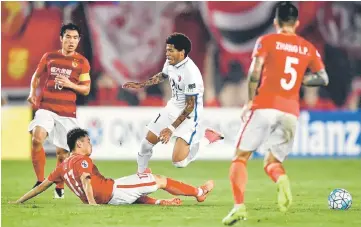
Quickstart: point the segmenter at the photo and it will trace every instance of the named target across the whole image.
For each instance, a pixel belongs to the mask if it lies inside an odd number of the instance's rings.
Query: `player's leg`
[[[56,147],[56,155],[57,161],[56,166],[58,166],[69,156],[69,152],[66,150],[62,148],[58,147]],[[64,183],[63,181],[58,183],[57,182],[54,193],[54,198],[61,199],[65,198],[64,197]]]
[[[186,119],[176,130],[174,134],[177,138],[173,150],[172,161],[174,166],[180,168],[184,168],[190,163],[195,160],[199,150],[202,131],[198,122],[194,122],[194,119]]]
[[[153,152],[153,148],[159,141],[158,137],[161,131],[162,130],[167,127],[171,124],[167,108],[164,108],[161,112],[150,121],[147,126],[148,130],[146,137],[141,141],[140,148],[137,158],[138,168],[138,173],[149,172],[151,171],[148,168],[148,164]]]
[[[142,204],[156,205],[169,206],[180,206],[182,203],[181,199],[177,198],[165,199],[159,199],[153,198],[149,196],[143,196],[139,198],[133,203]]]
[[[209,193],[213,190],[214,186],[214,181],[210,180],[206,182],[202,186],[198,187],[195,187],[191,185],[169,178],[159,175],[152,174],[155,179],[158,188],[164,190],[173,195],[178,195],[195,197],[196,198],[198,202],[203,202],[207,197]]]
[[[45,152],[43,146],[43,144],[48,134],[46,130],[40,126],[35,126],[35,127],[32,131],[31,155],[32,159],[33,166],[37,179],[37,183],[33,186],[35,187],[41,183],[45,178],[45,169],[46,157]]]
[[[138,168],[137,172],[140,173],[146,172],[150,172],[150,170],[148,168],[148,164],[153,152],[153,148],[159,141],[158,136],[153,133],[154,132],[148,131],[146,138],[144,138],[141,142],[140,146],[140,150],[138,153],[137,160]]]
[[[44,176],[45,172],[45,165],[46,159],[45,152],[43,148],[43,144],[48,135],[51,142],[53,140],[50,137],[52,134],[54,126],[54,120],[53,116],[51,112],[43,109],[40,109],[36,111],[34,119],[29,123],[28,131],[32,133],[31,153],[32,161],[35,173],[37,177],[37,181],[34,187],[40,184],[45,178]]]
[[[291,191],[290,182],[282,163],[292,149],[296,127],[297,122],[297,118],[293,115],[287,114],[281,112],[277,114],[280,115],[279,116],[275,130],[271,133],[268,139],[262,148],[266,153],[264,161],[264,169],[268,176],[277,184],[278,190],[278,204],[281,211],[286,212],[292,203],[292,195]]]
[[[247,121],[242,123],[239,132],[236,147],[235,155],[232,161],[229,174],[233,194],[234,202],[234,206],[228,215],[224,218],[222,222],[226,225],[231,225],[235,224],[238,220],[245,220],[247,216],[246,208],[244,202],[246,186],[248,180],[247,163],[253,151],[255,151],[262,143],[264,139],[268,134],[269,126],[268,120],[262,115],[262,111],[257,110],[250,113],[249,117]]]
[[[76,118],[66,117],[56,115],[54,116],[55,124],[53,132],[53,143],[56,147],[56,157],[57,159],[56,166],[60,165],[69,155],[69,151],[68,153],[69,148],[67,144],[67,133],[71,130],[79,127],[79,124]],[[57,199],[63,199],[64,197],[64,182],[58,182],[56,185],[54,192],[54,198]]]

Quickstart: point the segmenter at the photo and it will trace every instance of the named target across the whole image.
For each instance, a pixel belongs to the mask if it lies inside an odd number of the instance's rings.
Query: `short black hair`
[[[170,35],[169,35],[166,40],[166,44],[170,44],[174,45],[175,49],[176,49],[179,51],[185,50],[185,56],[189,56],[188,55],[191,50],[191,45],[192,45],[190,40],[185,34],[179,33],[174,33]]]
[[[67,29],[68,30],[76,30],[78,33],[80,38],[81,34],[81,32],[80,28],[76,25],[72,23],[67,23],[69,24],[63,24],[60,31],[60,36],[63,37]]]
[[[285,24],[291,24],[291,25],[295,24],[298,18],[298,10],[296,6],[289,2],[280,2],[277,7],[276,10],[276,19],[277,19],[280,26],[284,25]]]
[[[82,138],[88,136],[88,132],[86,130],[79,128],[75,128],[71,130],[67,133],[67,143],[70,150],[70,151],[74,150],[77,140]]]

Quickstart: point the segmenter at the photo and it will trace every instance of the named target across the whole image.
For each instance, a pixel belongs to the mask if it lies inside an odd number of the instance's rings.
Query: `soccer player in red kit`
[[[28,129],[32,136],[32,142],[31,151],[33,166],[37,177],[37,181],[34,187],[38,185],[44,180],[45,158],[45,153],[43,147],[44,140],[48,137],[50,142],[56,146],[57,166],[67,157],[69,149],[67,145],[66,138],[67,132],[75,127],[79,127],[76,117],[76,94],[88,95],[90,91],[90,75],[89,77],[90,66],[88,60],[83,56],[75,51],[78,45],[81,36],[80,29],[75,25],[70,23],[62,26],[60,33],[60,41],[62,45],[62,49],[55,51],[45,53],[32,77],[30,94],[27,100],[34,105],[38,105],[39,109],[36,111],[34,119],[31,122]],[[64,183],[58,182],[54,195],[55,198],[63,198],[64,194]],[[40,96],[37,100],[36,91],[39,85],[40,79],[47,80]]]
[[[22,203],[34,197],[47,189],[54,183],[65,181],[70,190],[80,198],[82,202],[91,205],[104,204],[117,205],[137,203],[160,205],[181,205],[181,199],[175,198],[167,200],[159,200],[152,198],[147,195],[161,189],[166,191],[173,195],[182,195],[195,197],[198,202],[203,202],[214,187],[213,181],[208,181],[203,185],[197,188],[169,178],[149,173],[140,173],[116,179],[106,178],[100,173],[90,157],[92,150],[92,146],[87,131],[79,128],[74,128],[67,135],[67,142],[71,152],[70,156],[51,173],[48,178],[39,185],[27,193],[14,203]]]
[[[327,86],[328,78],[323,62],[314,45],[294,33],[299,24],[297,8],[290,3],[280,3],[277,8],[274,23],[278,33],[263,36],[258,39],[253,54],[253,60],[249,72],[249,103],[242,109],[242,123],[237,142],[235,156],[230,167],[230,178],[234,199],[234,207],[223,220],[224,225],[234,225],[237,221],[246,219],[247,214],[244,202],[244,196],[247,179],[247,173],[246,164],[253,151],[258,150],[265,154],[264,169],[267,174],[278,186],[278,205],[282,212],[286,212],[292,202],[292,197],[289,180],[282,163],[292,149],[299,110],[299,93],[301,85],[310,86]],[[307,68],[314,72],[305,75]]]

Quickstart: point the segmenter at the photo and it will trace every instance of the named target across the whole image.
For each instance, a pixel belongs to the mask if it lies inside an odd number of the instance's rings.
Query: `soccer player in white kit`
[[[191,162],[195,160],[199,148],[199,144],[202,137],[200,126],[200,122],[203,111],[203,97],[204,87],[201,72],[192,60],[188,55],[191,50],[191,42],[189,38],[183,34],[179,33],[172,33],[166,40],[166,55],[167,59],[161,72],[155,75],[143,83],[129,82],[123,85],[124,88],[133,88],[137,89],[158,84],[168,78],[172,91],[172,96],[165,107],[160,112],[147,126],[148,132],[145,139],[141,140],[141,145],[137,160],[139,173],[150,172],[148,168],[148,162],[152,155],[152,148],[160,141],[167,144],[172,136],[177,137],[173,151],[172,161],[175,166],[180,168],[185,167]],[[206,133],[206,137],[211,143],[223,138],[220,134],[207,128]]]

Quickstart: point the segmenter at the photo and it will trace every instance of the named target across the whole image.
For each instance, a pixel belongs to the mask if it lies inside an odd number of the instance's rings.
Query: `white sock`
[[[152,155],[152,149],[154,146],[154,144],[151,144],[148,140],[144,139],[141,142],[140,151],[138,154],[137,160],[138,166],[138,172],[140,173],[144,172],[147,167],[148,167],[148,163]]]
[[[201,196],[203,193],[204,192],[202,188],[198,188],[198,192],[197,196]]]

